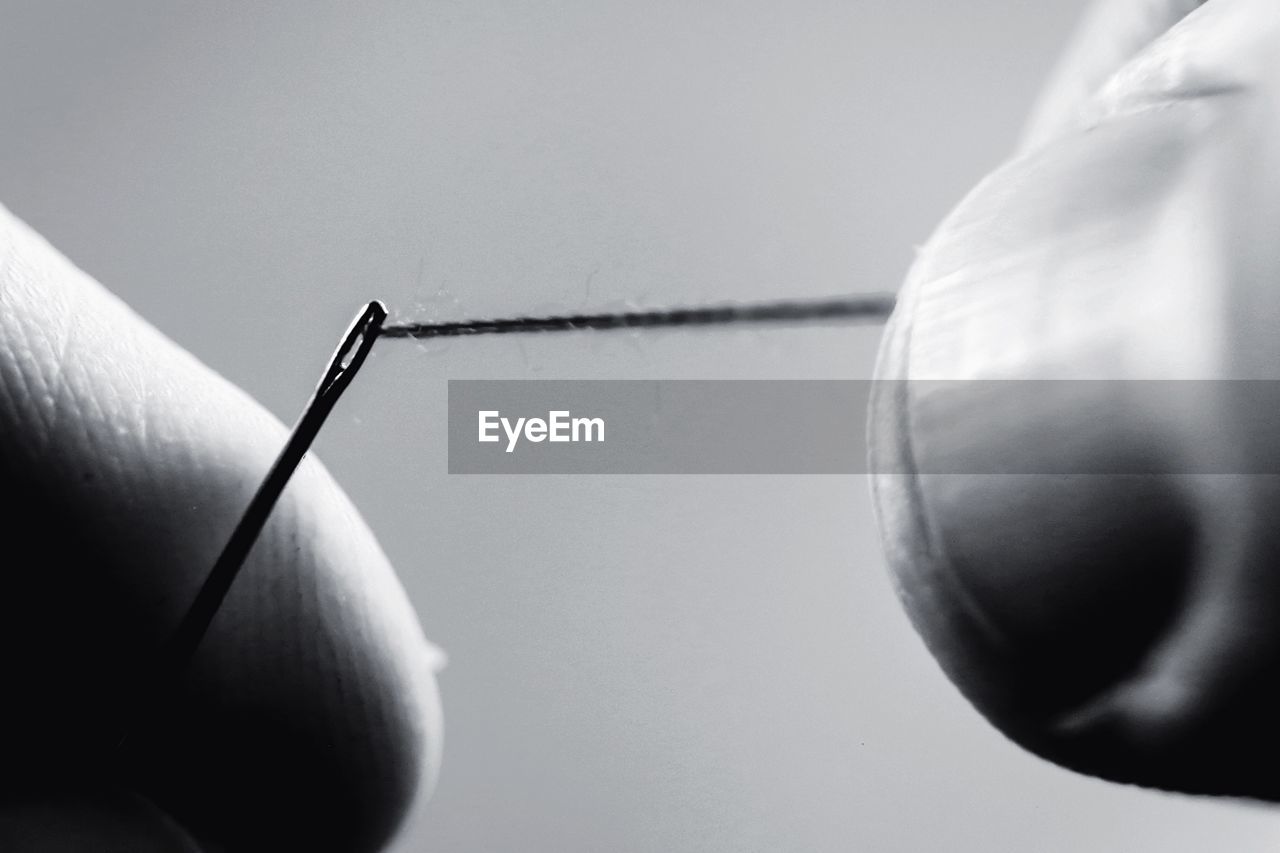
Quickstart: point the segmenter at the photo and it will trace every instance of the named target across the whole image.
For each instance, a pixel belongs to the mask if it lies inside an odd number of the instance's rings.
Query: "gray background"
[[[402,314],[465,314],[806,294],[896,286],[917,243],[952,202],[1007,150],[1033,93],[1079,10],[1077,1],[909,0],[466,2],[36,2],[0,4],[0,198],[175,338],[291,420],[357,302],[377,294]],[[442,681],[449,730],[439,793],[402,838],[399,851],[921,851],[1258,851],[1274,849],[1280,829],[1275,812],[1104,785],[1057,770],[1009,746],[967,707],[927,658],[892,598],[876,543],[863,477],[448,477],[444,471],[446,378],[854,378],[868,375],[877,333],[863,329],[474,340],[439,349],[384,342],[320,442],[322,455],[379,533],[433,636],[452,656]]]

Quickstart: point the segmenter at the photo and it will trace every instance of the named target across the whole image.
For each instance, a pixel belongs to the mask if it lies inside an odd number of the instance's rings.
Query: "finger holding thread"
[[[1128,60],[1080,106],[1090,120],[1056,130],[1053,140],[1025,150],[985,178],[941,224],[913,266],[881,349],[872,401],[870,442],[876,470],[916,472],[872,477],[887,558],[906,608],[938,661],[979,710],[1016,742],[1062,765],[1113,780],[1183,791],[1280,800],[1277,663],[1280,651],[1277,513],[1280,485],[1265,466],[1275,458],[1274,430],[1250,431],[1249,423],[1275,421],[1266,394],[1231,398],[1222,380],[1276,380],[1279,253],[1273,233],[1279,195],[1280,8],[1267,0],[1226,0],[1201,5]],[[990,407],[971,395],[937,392],[939,385],[1007,379],[1049,381],[1060,394],[1050,406]],[[987,450],[1061,460],[1056,470],[1118,472],[1064,476],[950,476]],[[1218,405],[1188,405],[1177,415],[1141,403],[1144,387],[1173,400],[1198,382],[1219,389]],[[1215,447],[1228,447],[1245,467],[1200,467]],[[1148,474],[1124,475],[1135,462]]]

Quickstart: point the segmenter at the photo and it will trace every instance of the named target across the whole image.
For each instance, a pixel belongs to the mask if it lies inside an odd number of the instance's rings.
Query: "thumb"
[[[0,208],[0,494],[11,545],[0,597],[0,665],[8,697],[0,710],[0,793],[108,777],[120,769],[93,766],[117,733],[104,727],[130,699],[119,691],[170,635],[285,437],[283,427],[251,400],[149,326],[7,212]],[[306,460],[280,501],[202,645],[162,727],[132,737],[127,784],[196,833],[236,849],[378,849],[436,770],[441,725],[433,671],[437,661],[388,563],[366,525],[321,465]]]
[[[871,440],[877,471],[912,471],[873,478],[886,552],[909,613],[943,667],[982,712],[1019,743],[1059,763],[1109,778],[1180,790],[1280,798],[1280,690],[1280,635],[1273,616],[1280,604],[1280,537],[1272,520],[1280,508],[1280,489],[1273,476],[1192,475],[1211,446],[1228,448],[1259,469],[1278,449],[1243,429],[1251,420],[1275,418],[1263,400],[1243,399],[1171,413],[1170,406],[1145,407],[1136,398],[1144,380],[1277,378],[1280,252],[1272,234],[1280,194],[1280,8],[1268,0],[1213,0],[1128,61],[1075,110],[1075,125],[995,171],[941,224],[911,272],[881,351],[877,374],[885,380],[872,403]],[[939,388],[922,380],[1129,380],[1055,383],[1051,406],[989,406],[962,381]],[[1047,474],[980,476],[972,461],[994,455],[1053,460]],[[1167,395],[1182,393],[1186,385],[1163,383]]]

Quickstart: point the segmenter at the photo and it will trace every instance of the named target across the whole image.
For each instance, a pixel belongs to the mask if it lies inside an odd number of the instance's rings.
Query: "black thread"
[[[699,306],[612,313],[558,315],[447,322],[382,325],[387,313],[380,302],[368,303],[349,328],[281,452],[259,486],[189,608],[120,717],[122,732],[116,746],[118,752],[124,749],[131,733],[158,714],[192,659],[284,489],[332,409],[379,337],[402,338],[427,338],[493,334],[771,323],[838,321],[883,321],[894,310],[894,294],[872,293],[816,300]]]
[[[420,339],[478,335],[589,330],[604,330],[770,323],[775,324],[845,321],[883,322],[893,310],[896,297],[890,293],[869,293],[814,300],[678,307],[640,311],[533,316],[442,322],[412,322],[383,326],[382,337]]]

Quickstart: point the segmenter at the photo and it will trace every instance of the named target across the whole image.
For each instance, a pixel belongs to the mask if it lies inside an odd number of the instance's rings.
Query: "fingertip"
[[[129,704],[119,685],[133,683],[172,632],[285,438],[284,427],[250,398],[151,327],[7,211],[0,209],[0,428],[5,507],[18,508],[28,538],[46,543],[39,553],[16,552],[0,598],[0,659],[13,700],[0,707],[0,734],[7,754],[67,753],[67,723],[79,712],[88,731]],[[234,849],[379,849],[433,785],[439,769],[442,729],[436,673],[444,659],[424,638],[415,612],[371,530],[322,464],[308,458],[289,484],[160,722],[138,736],[128,775],[180,822]],[[317,335],[318,367],[333,343]],[[69,763],[97,760],[99,749],[68,758]]]

